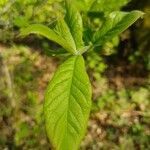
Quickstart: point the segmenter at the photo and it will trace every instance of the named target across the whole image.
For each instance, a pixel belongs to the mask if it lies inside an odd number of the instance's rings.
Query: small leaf
[[[120,12],[119,11],[111,13],[102,26],[94,35],[93,41],[92,39],[94,45],[96,46],[100,46],[104,44],[106,42],[110,40],[114,37],[116,36],[125,30],[130,26],[139,18],[144,14],[140,11],[133,11],[128,13],[126,12]]]
[[[57,30],[55,30],[59,36],[64,38],[65,40],[66,41],[67,41],[70,46],[71,48],[72,46],[71,52],[72,50],[75,55],[76,51],[76,46],[72,35],[68,26],[64,20],[65,19],[61,19],[57,21],[57,24],[55,29]]]
[[[69,58],[59,67],[51,81],[47,89],[45,97],[44,109],[44,113],[46,125],[46,128],[48,136],[53,148],[57,150],[77,150],[82,139],[85,133],[86,128],[90,110],[91,106],[91,87],[87,73],[86,73],[84,61],[82,56],[73,56]]]
[[[74,47],[72,47],[72,44],[71,46],[70,41],[68,41],[63,37],[61,36],[57,33],[51,29],[46,26],[39,24],[33,24],[26,28],[22,28],[21,31],[20,36],[26,36],[30,34],[38,34],[43,36],[54,42],[55,42],[62,46],[63,48],[72,53],[74,53]]]
[[[70,0],[66,0],[65,7],[66,5],[66,13],[65,20],[69,28],[71,33],[76,45],[76,49],[80,49],[79,48],[83,47],[84,43],[83,45],[83,38],[82,40],[83,34],[82,36],[83,30],[82,18],[81,16],[77,9],[76,10],[75,5],[71,4],[72,1]]]

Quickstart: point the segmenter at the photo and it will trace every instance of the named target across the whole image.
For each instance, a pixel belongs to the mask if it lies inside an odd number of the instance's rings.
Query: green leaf
[[[71,41],[66,40],[67,35],[68,37],[67,32],[65,31],[63,32],[66,32],[66,35],[64,37],[59,34],[53,30],[49,28],[46,26],[39,24],[33,24],[26,28],[22,28],[21,31],[20,35],[22,36],[26,36],[30,34],[38,34],[43,36],[54,42],[58,43],[60,45],[69,52],[73,53],[73,55],[75,50],[74,48],[76,47],[72,47],[74,46],[70,44],[72,44]],[[60,29],[62,30],[65,28]]]
[[[91,106],[91,87],[88,76],[86,72],[85,67],[84,60],[82,56],[73,56],[69,58],[59,67],[51,81],[48,87],[45,95],[44,112],[45,120],[46,124],[46,128],[48,136],[53,148],[57,150],[77,150],[80,143],[85,133],[86,128],[90,110]]]
[[[67,43],[71,46],[69,47],[72,47],[72,50],[74,54],[78,53],[76,51],[76,45],[72,35],[68,26],[64,20],[65,19],[61,19],[57,21],[57,24],[55,29],[57,30],[55,30],[56,32],[59,36],[64,38],[66,42],[69,42]]]
[[[66,2],[65,5],[66,3],[65,7],[66,5],[65,9],[66,7],[66,13],[65,20],[69,28],[71,33],[76,45],[76,49],[79,49],[84,46],[83,41],[83,34],[82,36],[83,32],[83,29],[82,18],[80,14],[76,8],[75,5],[72,4],[73,1],[69,0],[64,1]]]
[[[116,11],[118,12],[114,12],[110,14],[108,18],[106,18],[106,20],[100,29],[95,33],[92,41],[95,46],[100,46],[104,44],[106,42],[110,40],[114,37],[116,36],[125,30],[130,26],[139,18],[143,15],[143,12],[139,11],[133,11],[128,13],[126,12],[122,12]]]

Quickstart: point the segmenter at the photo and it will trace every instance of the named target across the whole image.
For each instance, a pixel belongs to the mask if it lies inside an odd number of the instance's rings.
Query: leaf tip
[[[146,14],[144,12],[137,10],[133,10],[135,11],[131,11],[138,17],[136,18],[144,18],[142,17]]]

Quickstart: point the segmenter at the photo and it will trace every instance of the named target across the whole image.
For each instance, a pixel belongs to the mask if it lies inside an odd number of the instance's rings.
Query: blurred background
[[[150,150],[150,63],[150,0],[96,0],[90,11],[87,10],[86,4],[86,0],[74,0],[85,21],[84,22],[85,32],[89,33],[93,31],[102,24],[104,20],[104,16],[113,11],[124,10],[122,11],[140,10],[145,12],[144,18],[140,19],[133,25],[119,36],[109,41],[102,47],[84,55],[87,69],[93,88],[93,97],[91,114],[86,135],[81,144],[80,150],[127,150]],[[33,23],[41,23],[50,26],[58,19],[59,14],[64,13],[63,0],[0,0],[0,150],[49,150],[49,144],[45,132],[43,116],[43,106],[44,92],[49,81],[53,75],[58,65],[63,61],[64,57],[59,56],[53,57],[52,50],[55,50],[58,46],[39,36],[32,35],[23,39],[18,36],[19,29]]]

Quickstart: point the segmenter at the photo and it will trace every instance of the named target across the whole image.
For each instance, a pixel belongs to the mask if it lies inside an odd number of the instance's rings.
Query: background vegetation
[[[85,150],[97,150],[101,149],[124,150],[128,147],[129,150],[150,150],[150,80],[149,76],[150,66],[150,0],[144,0],[140,1],[136,0],[108,0],[107,4],[103,1],[95,1],[95,5],[88,11],[88,7],[83,0],[75,0],[76,4],[81,12],[85,21],[85,33],[92,33],[104,20],[104,16],[113,11],[120,10],[127,11],[137,9],[145,12],[145,16],[118,37],[106,43],[103,47],[99,47],[94,51],[90,52],[85,55],[87,69],[93,86],[93,102],[91,116],[88,125],[88,131],[81,145],[81,149]],[[45,131],[43,120],[43,103],[44,91],[56,68],[63,59],[61,56],[54,57],[50,50],[59,46],[52,43],[48,43],[46,39],[40,37],[32,36],[22,39],[18,36],[19,28],[24,27],[32,23],[42,23],[48,26],[52,26],[58,18],[64,12],[62,0],[28,0],[24,1],[20,0],[1,0],[0,3],[0,150],[22,149],[25,150],[48,150],[49,146]],[[88,15],[89,19],[86,18]]]

